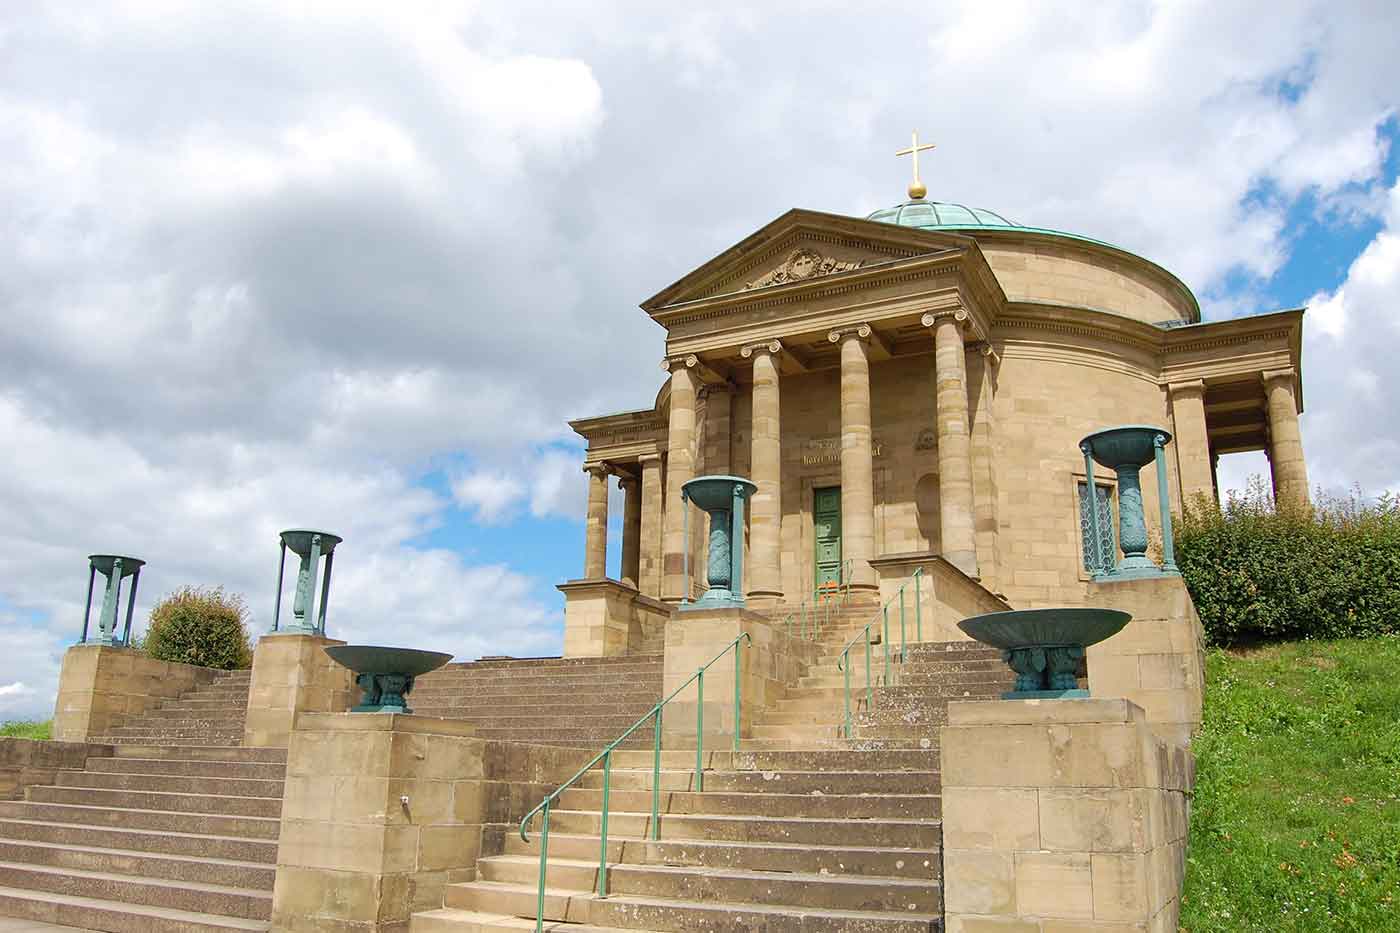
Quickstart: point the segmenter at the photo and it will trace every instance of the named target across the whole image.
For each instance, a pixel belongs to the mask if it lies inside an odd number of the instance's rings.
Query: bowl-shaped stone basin
[[[738,485],[746,488],[744,498],[750,497],[757,488],[753,482],[745,478],[731,475],[708,475],[693,479],[685,483],[682,488],[686,496],[699,508],[707,512],[719,510],[728,510],[732,507],[734,487]]]
[[[1107,429],[1086,436],[1082,442],[1089,445],[1091,455],[1096,462],[1105,467],[1114,470],[1139,468],[1153,461],[1155,457],[1155,436],[1164,435],[1164,441],[1170,441],[1172,436],[1167,430],[1149,425],[1126,425]]]
[[[987,645],[1006,651],[1029,647],[1071,646],[1086,647],[1105,640],[1122,630],[1131,619],[1131,615],[1125,611],[1097,608],[1047,608],[997,612],[971,617],[958,623],[958,627],[973,638]]]
[[[451,661],[453,654],[405,648],[373,646],[340,645],[327,647],[323,650],[336,661],[356,673],[393,674],[415,677],[437,669]]]

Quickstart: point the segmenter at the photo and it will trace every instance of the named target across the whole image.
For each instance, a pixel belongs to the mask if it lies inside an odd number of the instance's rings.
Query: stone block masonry
[[[1125,699],[982,701],[949,704],[949,725],[942,730],[946,933],[1176,933],[1184,871],[1189,793],[1194,781],[1194,760],[1187,748],[1160,740],[1147,723],[1142,708]]]
[[[60,674],[53,726],[53,738],[58,741],[81,742],[93,736],[105,735],[114,723],[126,717],[143,713],[154,708],[164,700],[177,698],[198,685],[212,682],[216,672],[211,669],[172,662],[156,661],[133,649],[81,643],[70,648],[65,654]]]

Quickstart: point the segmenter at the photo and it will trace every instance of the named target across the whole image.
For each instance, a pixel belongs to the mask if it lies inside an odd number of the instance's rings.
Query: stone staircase
[[[270,916],[286,757],[285,749],[236,748],[242,737],[248,689],[248,671],[218,673],[213,682],[124,722],[93,742],[109,744],[106,754],[89,756],[83,769],[58,771],[52,785],[28,786],[22,801],[0,801],[0,915],[121,933],[169,933],[266,930]]]
[[[952,699],[999,695],[1014,679],[996,654],[971,643],[910,645],[895,686],[873,688],[874,703],[865,703],[862,652],[855,734],[849,741],[841,736],[843,679],[835,664],[842,646],[870,617],[869,607],[852,607],[820,632],[821,654],[788,696],[763,715],[740,752],[706,752],[703,792],[695,791],[694,751],[663,751],[660,806],[661,840],[651,841],[652,753],[641,749],[614,755],[608,834],[608,898],[597,898],[602,776],[596,769],[563,794],[552,814],[544,917],[550,930],[595,933],[623,930],[680,931],[762,930],[766,933],[907,933],[942,929],[939,730]],[[443,908],[414,915],[410,933],[482,933],[533,929],[538,885],[538,826],[527,843],[508,825],[484,845],[476,881],[449,886]]]
[[[649,712],[663,693],[663,659],[661,653],[603,658],[491,660],[452,664],[419,678],[409,700],[416,714],[473,721],[479,737],[538,744],[601,748]],[[650,747],[654,738],[649,724],[632,735],[628,747]]]

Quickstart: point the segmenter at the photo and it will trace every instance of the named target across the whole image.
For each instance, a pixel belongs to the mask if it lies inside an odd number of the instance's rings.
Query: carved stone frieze
[[[813,248],[804,246],[791,251],[781,265],[755,280],[745,284],[744,290],[776,285],[786,284],[840,272],[851,271],[862,266],[865,260],[842,260],[825,256]]]

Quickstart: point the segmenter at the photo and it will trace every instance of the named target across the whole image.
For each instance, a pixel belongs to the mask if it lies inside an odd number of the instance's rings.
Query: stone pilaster
[[[589,476],[586,526],[584,579],[600,579],[606,577],[606,560],[608,505],[608,481],[611,471],[603,464],[587,466],[585,470]]]
[[[315,634],[278,632],[262,634],[255,647],[244,727],[244,745],[250,747],[287,747],[297,716],[306,712],[341,713],[353,705],[359,694],[351,671],[331,659],[325,652],[326,647],[346,643]]]
[[[1183,505],[1192,503],[1195,498],[1202,495],[1212,502],[1215,497],[1212,457],[1210,452],[1204,402],[1205,383],[1200,379],[1169,384],[1169,388],[1175,448]]]
[[[983,341],[977,346],[976,371],[970,375],[970,388],[975,386],[975,402],[970,399],[971,433],[970,445],[974,478],[975,529],[979,575],[981,583],[994,593],[1000,585],[997,576],[998,560],[997,553],[999,532],[997,466],[995,462],[993,400],[993,371],[1000,363],[1000,357],[989,342]]]
[[[1262,374],[1265,387],[1270,440],[1269,457],[1272,469],[1275,501],[1280,506],[1305,509],[1310,503],[1307,474],[1300,432],[1296,391],[1296,372],[1291,369],[1266,371]]]
[[[640,556],[641,512],[640,479],[632,475],[621,475],[619,479],[619,486],[624,494],[624,505],[620,577],[623,582],[640,589]]]
[[[966,312],[961,310],[948,314],[924,314],[922,323],[933,328],[935,345],[936,417],[938,443],[941,548],[943,556],[970,576],[978,577],[976,552],[966,360],[962,326],[967,317]]]
[[[661,595],[663,496],[662,458],[658,455],[645,455],[640,458],[641,472],[640,497],[639,555],[640,573],[638,588],[644,595],[659,599]]]
[[[749,596],[760,600],[781,598],[781,523],[782,519],[781,486],[780,378],[777,354],[783,349],[778,339],[741,347],[741,356],[753,359],[753,382],[751,438],[751,477],[758,488],[750,501]]]
[[[689,582],[685,570],[685,554],[687,547],[684,516],[686,504],[682,502],[681,487],[694,477],[696,404],[696,382],[693,370],[698,361],[693,355],[664,362],[671,374],[667,453],[666,490],[663,542],[663,600],[678,603],[689,596]]]
[[[840,345],[841,494],[843,560],[850,560],[852,585],[863,590],[876,587],[875,573],[868,562],[874,557],[873,461],[868,343],[872,332],[868,324],[829,332],[829,340]]]

